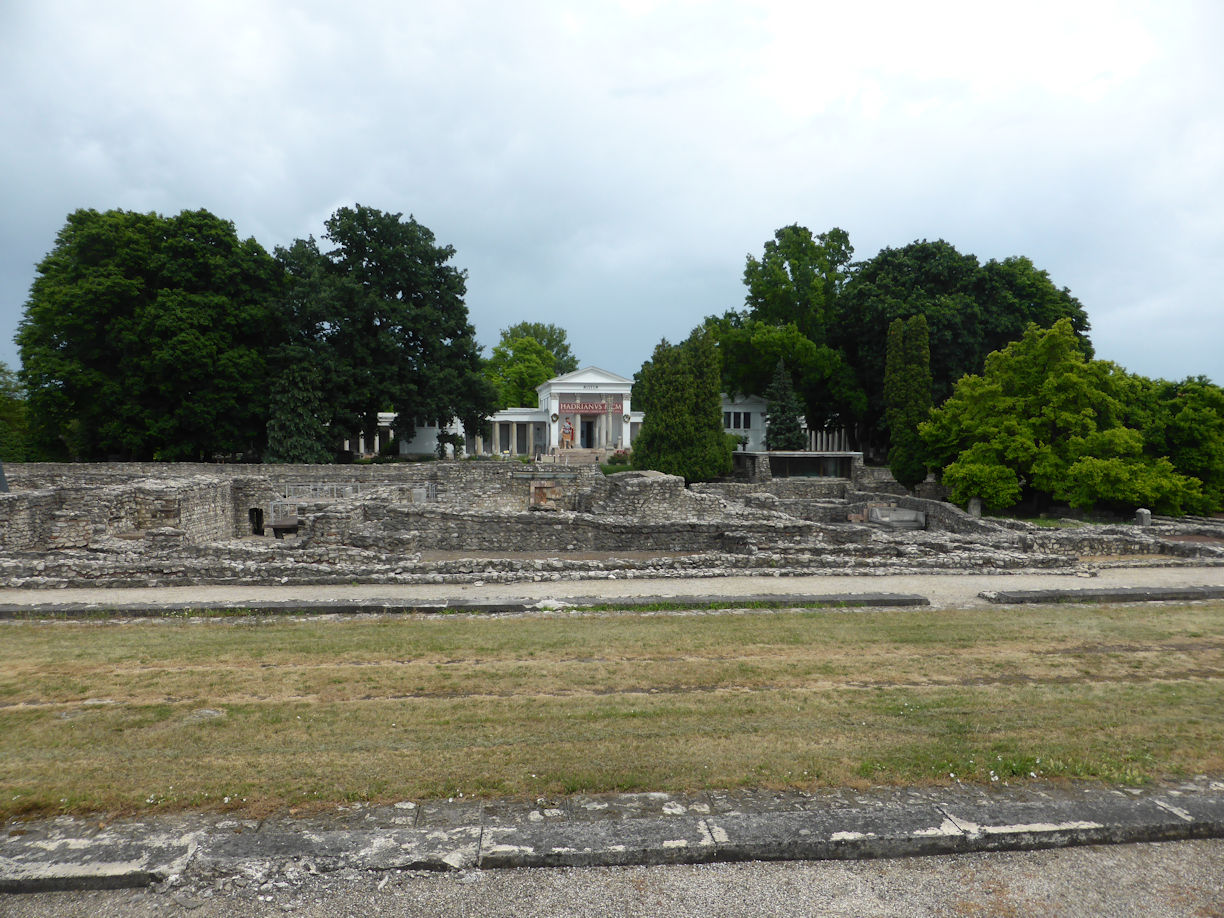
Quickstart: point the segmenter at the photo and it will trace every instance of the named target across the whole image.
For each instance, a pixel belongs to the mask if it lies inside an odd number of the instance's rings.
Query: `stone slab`
[[[0,893],[122,888],[146,886],[182,872],[197,852],[199,840],[209,829],[206,821],[189,817],[148,820],[127,820],[110,824],[93,820],[60,817],[50,820],[27,823],[10,822],[0,842]]]
[[[187,615],[221,610],[235,613],[325,615],[460,613],[469,614],[496,614],[521,613],[551,608],[578,609],[597,607],[631,610],[667,605],[700,609],[717,606],[786,608],[800,606],[853,607],[912,607],[929,605],[926,597],[913,593],[870,593],[724,596],[715,594],[624,598],[577,597],[554,603],[518,599],[498,600],[433,600],[406,602],[384,601],[263,601],[235,604],[213,603],[128,603],[120,606],[104,603],[41,603],[36,606],[0,604],[0,618],[40,616],[57,617],[90,617],[102,614],[113,614],[128,617],[158,617]]]
[[[354,828],[304,828],[287,820],[264,824],[254,831],[240,834],[211,833],[199,842],[192,865],[192,873],[207,875],[230,872],[243,865],[261,861],[278,863],[290,860],[309,860],[316,870],[329,871],[348,869],[371,870],[457,870],[475,866],[478,857],[482,830],[479,822],[454,828],[409,828],[385,826]]]
[[[979,596],[991,603],[1004,604],[1047,604],[1073,602],[1095,603],[1173,601],[1192,601],[1224,598],[1224,586],[1186,586],[1182,587],[1127,587],[1071,589],[982,591]]]
[[[1143,789],[1082,784],[964,785],[813,792],[719,791],[685,795],[657,793],[580,796],[535,800],[403,802],[385,807],[352,807],[331,815],[245,820],[222,816],[182,816],[103,824],[69,817],[36,822],[11,821],[0,843],[0,893],[149,885],[183,875],[198,877],[245,876],[258,883],[285,870],[316,872],[401,869],[451,871],[472,868],[651,865],[750,860],[856,859],[1224,837],[1224,782],[1202,777],[1188,782]]]

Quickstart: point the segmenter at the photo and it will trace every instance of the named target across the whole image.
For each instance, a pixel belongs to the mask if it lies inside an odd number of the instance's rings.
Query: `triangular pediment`
[[[594,366],[588,366],[578,370],[552,378],[537,387],[538,391],[576,385],[598,385],[621,386],[632,385],[632,380],[626,378]]]

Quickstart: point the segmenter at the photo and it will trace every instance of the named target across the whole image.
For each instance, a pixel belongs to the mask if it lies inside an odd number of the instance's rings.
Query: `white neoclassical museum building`
[[[466,453],[509,456],[562,456],[568,449],[630,450],[642,424],[643,414],[631,408],[631,380],[590,365],[579,370],[547,380],[537,388],[538,402],[535,408],[519,407],[500,410],[489,419],[485,432],[467,433],[456,420],[444,430],[464,436]],[[741,438],[742,449],[752,452],[764,449],[766,402],[761,396],[732,396],[722,395],[723,428]],[[418,424],[412,441],[399,439],[399,455],[432,455],[437,446],[438,427]],[[355,443],[360,454],[369,454],[393,442],[394,413],[379,414],[379,444],[367,444],[363,436]],[[844,431],[809,431],[809,449],[822,451],[847,449]]]
[[[629,449],[643,419],[642,413],[632,411],[630,396],[633,381],[596,367],[591,366],[550,379],[537,387],[538,403],[537,408],[507,408],[490,417],[490,442],[468,436],[470,452],[517,455],[549,455],[568,449]]]
[[[547,380],[537,388],[538,402],[535,408],[521,407],[502,409],[490,418],[487,426],[488,438],[482,433],[465,432],[456,420],[445,431],[464,435],[467,453],[521,456],[556,455],[567,449],[630,449],[644,415],[631,409],[632,381],[597,367],[590,366]],[[436,449],[439,427],[418,425],[412,441],[399,440],[400,455],[430,454]],[[385,412],[379,415],[379,447],[392,441],[395,413]],[[365,443],[363,436],[356,442],[359,453],[374,452],[377,446]]]

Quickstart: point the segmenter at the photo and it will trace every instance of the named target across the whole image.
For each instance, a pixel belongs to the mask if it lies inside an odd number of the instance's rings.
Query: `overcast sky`
[[[337,207],[358,203],[413,216],[458,251],[453,263],[469,271],[467,303],[480,341],[490,348],[502,327],[524,319],[564,326],[580,362],[631,377],[661,338],[680,340],[707,315],[742,306],[744,259],[787,223],[848,230],[858,260],[921,238],[944,240],[982,260],[1026,254],[1085,304],[1098,355],[1143,374],[1174,379],[1201,373],[1224,385],[1224,6],[1216,0],[965,2],[521,2],[165,2],[0,0],[0,361],[17,366],[16,331],[35,270],[71,210],[117,208],[168,214],[205,207],[269,249],[314,234]]]

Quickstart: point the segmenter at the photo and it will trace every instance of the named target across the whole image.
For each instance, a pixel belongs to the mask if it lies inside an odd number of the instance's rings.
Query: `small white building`
[[[726,432],[741,438],[741,450],[760,451],[765,449],[764,441],[766,425],[767,401],[759,396],[740,396],[733,398],[723,393],[722,404],[723,427]]]
[[[484,443],[482,437],[470,438],[469,450],[479,453],[519,455],[551,455],[567,449],[629,450],[642,421],[642,413],[633,411],[631,405],[632,381],[597,367],[590,366],[548,380],[537,387],[538,403],[536,408],[509,408],[498,412],[489,419],[490,443]]]
[[[631,408],[632,381],[592,365],[548,380],[537,387],[538,406],[501,409],[490,418],[485,432],[466,432],[456,420],[440,430],[464,437],[466,453],[517,456],[559,455],[567,449],[630,450],[639,432],[644,414]],[[767,401],[756,395],[731,397],[724,394],[721,403],[724,430],[745,440],[739,449],[751,452],[765,450]],[[401,455],[424,455],[436,452],[439,428],[418,421],[412,440],[400,440],[397,452]],[[363,436],[357,439],[357,450],[363,454],[373,453],[393,442],[395,413],[380,412],[378,444],[367,444]],[[847,447],[844,431],[808,431],[810,450],[842,450]]]

